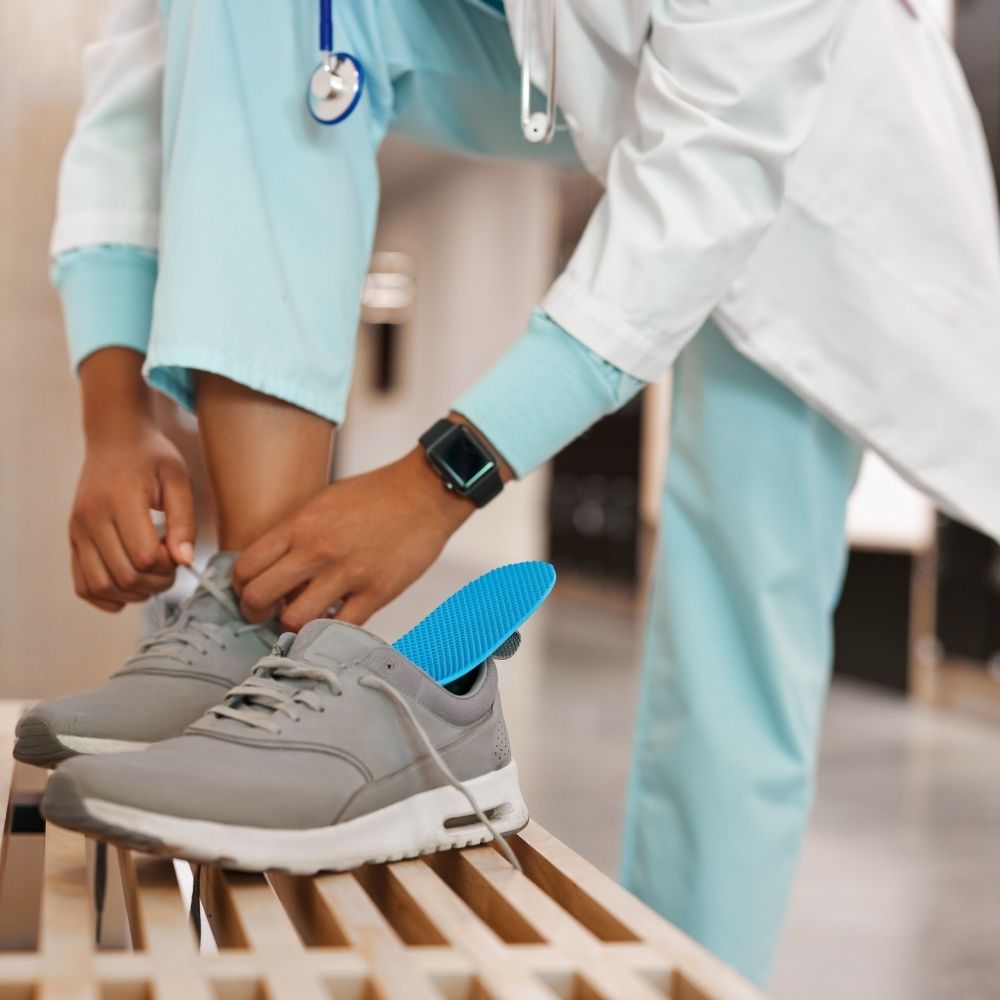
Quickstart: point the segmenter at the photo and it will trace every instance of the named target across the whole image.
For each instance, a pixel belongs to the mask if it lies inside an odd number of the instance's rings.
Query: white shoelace
[[[381,691],[390,696],[403,710],[440,773],[451,787],[458,791],[465,797],[478,820],[486,827],[493,841],[514,869],[522,871],[520,863],[506,839],[497,830],[465,785],[457,779],[431,741],[427,733],[404,696],[395,688],[383,679],[374,675],[360,679],[359,684]]]
[[[316,692],[306,688],[295,688],[283,683],[281,678],[309,680],[319,683],[326,683],[337,697],[342,693],[340,680],[328,670],[308,665],[277,654],[271,654],[258,661],[251,676],[228,692],[225,703],[213,707],[210,712],[216,716],[228,718],[276,734],[280,732],[280,726],[269,716],[276,711],[298,722],[301,717],[295,706],[303,705],[312,710],[321,712],[325,710]],[[229,701],[240,699],[243,704],[230,704]]]
[[[273,653],[261,659],[250,678],[230,691],[226,703],[212,708],[210,713],[275,733],[280,732],[280,727],[269,715],[277,711],[297,722],[300,718],[298,705],[320,712],[325,710],[315,691],[283,684],[281,678],[308,680],[327,684],[336,696],[343,694],[340,679],[329,670],[308,665]],[[499,832],[463,782],[457,779],[433,743],[405,697],[393,686],[378,676],[368,675],[359,679],[359,684],[382,692],[397,703],[420,739],[429,757],[447,784],[463,795],[477,819],[482,823],[503,855],[516,870],[521,871],[521,866],[511,847]],[[228,704],[231,699],[241,699],[243,704]]]

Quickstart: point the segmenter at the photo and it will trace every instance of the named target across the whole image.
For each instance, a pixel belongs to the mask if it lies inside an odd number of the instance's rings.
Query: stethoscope
[[[306,97],[307,108],[313,119],[323,125],[334,125],[347,119],[358,105],[364,89],[365,75],[361,61],[352,54],[334,51],[334,41],[332,0],[319,0],[319,44],[322,60],[310,76]],[[551,39],[547,93],[544,110],[533,112],[529,27],[533,12],[533,2],[526,0],[523,25],[524,46],[522,63],[520,120],[524,138],[531,143],[551,143],[557,129],[556,98],[556,0],[551,0]]]
[[[322,60],[310,77],[306,95],[307,109],[314,120],[323,125],[333,125],[344,121],[357,107],[363,92],[365,77],[363,66],[360,60],[352,54],[334,51],[334,42],[332,0],[319,0],[319,44]]]

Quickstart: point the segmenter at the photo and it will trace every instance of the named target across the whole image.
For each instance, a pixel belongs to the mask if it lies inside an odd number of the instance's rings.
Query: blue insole
[[[395,649],[443,685],[456,680],[477,667],[504,644],[543,602],[553,588],[556,577],[554,568],[546,562],[532,561],[506,565],[492,570],[461,588],[392,645]]]

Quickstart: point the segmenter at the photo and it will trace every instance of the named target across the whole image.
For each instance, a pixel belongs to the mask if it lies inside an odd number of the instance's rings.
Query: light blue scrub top
[[[627,403],[645,385],[592,352],[539,309],[532,314],[527,330],[495,365],[455,402],[453,407],[480,431],[520,478],[553,456],[593,423]],[[54,263],[53,279],[63,301],[71,359],[75,367],[92,352],[109,347],[127,347],[145,355],[150,332],[153,292],[157,275],[157,255],[150,250],[122,245],[86,247],[61,254]]]

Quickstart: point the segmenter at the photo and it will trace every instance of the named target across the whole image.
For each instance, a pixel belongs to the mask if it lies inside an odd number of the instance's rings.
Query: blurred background
[[[771,993],[776,997],[983,998],[1000,996],[1000,632],[1000,552],[985,537],[940,516],[885,466],[870,458],[851,504],[851,565],[837,620],[838,654],[821,757],[819,791]],[[370,624],[392,639],[456,587],[494,565],[523,558],[551,558],[561,580],[547,607],[526,628],[522,651],[502,668],[508,725],[533,813],[554,833],[611,874],[615,870],[641,646],[643,608],[663,474],[670,380],[652,388],[473,519],[423,580]],[[66,521],[82,451],[77,396],[64,348],[59,307],[46,275],[57,166],[77,108],[80,50],[101,28],[104,4],[96,2],[5,0],[0,9],[0,556],[4,577],[0,614],[0,697],[42,697],[91,685],[118,668],[147,624],[141,608],[109,617],[78,602],[69,581]],[[369,277],[350,414],[337,440],[335,474],[340,477],[395,458],[517,335],[574,242],[598,193],[588,181],[535,166],[457,160],[391,140],[381,153],[384,194],[379,235]],[[942,0],[938,5],[972,86],[1000,172],[1000,4],[995,0]],[[163,408],[194,466],[200,464],[191,418]]]

